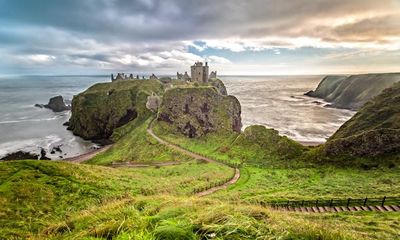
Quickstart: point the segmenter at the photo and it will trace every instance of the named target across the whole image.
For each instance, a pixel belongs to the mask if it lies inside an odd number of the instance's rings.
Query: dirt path
[[[179,165],[183,163],[184,162],[179,162],[173,161],[175,162],[165,162],[148,164],[134,163],[119,163],[110,165],[110,167],[118,168],[122,167],[123,168],[137,168],[154,167],[159,167],[170,166]]]
[[[240,171],[237,167],[235,170],[235,174],[233,178],[229,181],[225,183],[222,185],[211,188],[202,192],[197,193],[196,196],[202,197],[203,196],[209,195],[219,190],[225,189],[229,186],[236,183],[239,180],[240,176]]]
[[[219,164],[227,166],[225,164],[200,155],[189,151],[169,142],[166,141],[157,136],[152,130],[151,125],[152,127],[152,122],[151,122],[148,127],[147,132],[160,143],[167,146],[168,147],[184,153],[184,154],[196,159],[206,161],[206,162]],[[226,189],[227,187],[236,183],[240,177],[240,170],[237,168],[235,168],[235,175],[227,182],[219,186],[213,187],[207,190],[197,193],[196,196],[205,196],[213,193],[217,191],[222,189]]]
[[[112,145],[109,145],[102,147],[98,149],[81,155],[74,157],[64,159],[63,161],[65,161],[77,163],[81,163],[88,160],[92,158],[98,154],[106,151],[112,147]]]

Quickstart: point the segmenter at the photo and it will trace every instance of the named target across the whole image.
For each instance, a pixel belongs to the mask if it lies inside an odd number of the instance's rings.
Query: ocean
[[[244,127],[257,124],[276,129],[281,134],[307,145],[316,145],[324,142],[346,121],[352,117],[355,113],[354,111],[324,107],[327,103],[320,99],[312,98],[304,95],[304,93],[315,89],[324,76],[230,76],[228,77],[221,77],[227,88],[228,94],[236,96],[240,102],[242,107],[242,120]]]
[[[50,98],[57,95],[62,95],[65,99],[70,101],[75,95],[97,82],[109,82],[109,76],[20,76],[18,77],[0,77],[0,157],[19,150],[39,152],[42,147],[48,152],[55,146],[61,146],[62,153],[48,154],[53,159],[57,159],[75,156],[89,151],[96,145],[75,136],[61,124],[69,120],[70,112],[54,113],[50,110],[34,107],[35,103],[46,104]],[[228,93],[237,97],[242,105],[242,116],[243,128],[255,124],[263,125],[278,130],[281,134],[306,144],[314,144],[323,143],[330,136],[346,121],[355,113],[351,111],[324,107],[324,101],[304,96],[303,93],[315,88],[323,76],[222,76],[221,78],[227,87]]]

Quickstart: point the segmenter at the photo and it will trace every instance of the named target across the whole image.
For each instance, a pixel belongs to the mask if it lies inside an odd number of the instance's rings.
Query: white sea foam
[[[229,93],[237,97],[241,104],[242,108],[242,115],[243,129],[248,126],[256,124],[261,125],[278,130],[280,134],[301,142],[323,143],[329,137],[346,121],[355,113],[351,111],[324,107],[327,103],[320,99],[313,98],[302,95],[306,92],[315,88],[322,77],[315,76],[305,77],[222,77]],[[318,106],[315,101],[323,103]]]
[[[32,122],[33,122],[50,121],[59,119],[63,116],[56,116],[49,118],[37,119],[33,119],[21,118],[18,120],[1,121],[0,120],[0,124],[6,124],[15,123]]]

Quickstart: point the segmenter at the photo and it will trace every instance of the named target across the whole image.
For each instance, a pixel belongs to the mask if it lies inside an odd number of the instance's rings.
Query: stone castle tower
[[[208,64],[206,61],[204,67],[202,62],[197,62],[192,66],[191,67],[191,81],[194,82],[202,83],[206,83],[208,82],[209,70]]]

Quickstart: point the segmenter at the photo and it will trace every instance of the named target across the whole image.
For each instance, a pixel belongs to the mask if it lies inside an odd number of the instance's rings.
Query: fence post
[[[333,199],[331,199],[330,202],[329,207],[332,207],[333,203]]]
[[[301,206],[304,207],[304,201],[303,199]]]
[[[317,198],[316,203],[316,207],[318,207],[318,202],[319,200]]]
[[[290,201],[288,199],[287,204],[287,208],[289,208],[289,203]]]
[[[366,206],[367,200],[369,198],[365,198],[363,206]]]
[[[349,207],[351,199],[352,198],[348,198],[347,205],[347,207]]]
[[[383,208],[385,202],[386,196],[384,196],[382,200],[382,204],[381,204]]]

